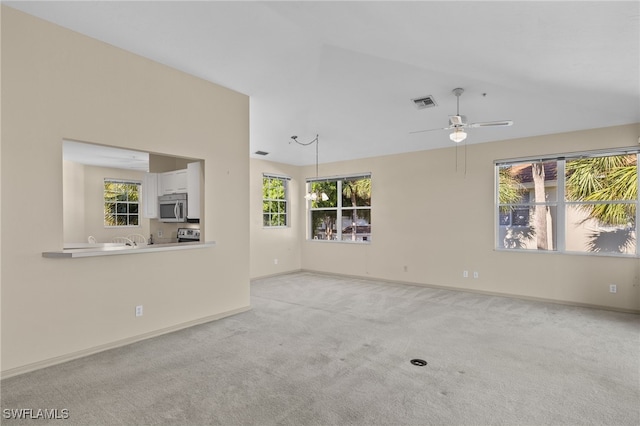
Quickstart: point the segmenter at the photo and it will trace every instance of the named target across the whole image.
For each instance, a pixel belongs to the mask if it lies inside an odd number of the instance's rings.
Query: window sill
[[[362,245],[369,245],[373,242],[369,241],[363,241],[341,240],[335,240],[315,239],[307,239],[306,241],[308,242],[326,244],[341,244]]]
[[[632,254],[615,253],[607,252],[588,252],[568,251],[548,250],[518,249],[514,249],[494,248],[494,251],[499,252],[529,253],[542,254],[562,255],[579,256],[601,257],[605,257],[626,258],[635,259],[640,258],[640,255]]]

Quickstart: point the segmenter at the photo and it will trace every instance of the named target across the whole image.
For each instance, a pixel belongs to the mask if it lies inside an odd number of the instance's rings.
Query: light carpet
[[[251,285],[253,310],[244,313],[1,381],[3,424],[129,425],[640,425],[640,315],[422,287],[301,272],[256,280]],[[68,420],[5,420],[4,409],[68,409]],[[414,366],[409,361],[416,358],[428,361],[426,366]]]

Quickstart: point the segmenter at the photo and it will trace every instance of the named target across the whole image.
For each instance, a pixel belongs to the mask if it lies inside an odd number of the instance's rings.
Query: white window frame
[[[275,179],[282,180],[284,188],[285,194],[285,199],[269,199],[262,197],[262,205],[264,208],[264,203],[273,201],[278,202],[285,202],[285,225],[275,225],[265,224],[264,219],[264,210],[262,210],[262,217],[261,219],[262,223],[262,227],[266,229],[279,229],[286,228],[290,227],[290,212],[289,189],[289,184],[292,178],[288,176],[268,173],[263,173],[262,186],[262,190],[264,194],[264,185],[265,179]]]
[[[134,180],[126,179],[108,178],[104,178],[103,183],[103,212],[104,210],[104,204],[112,201],[106,199],[104,195],[104,188],[107,183],[116,183],[133,185],[137,186],[138,197],[138,201],[134,202],[127,201],[126,204],[138,204],[138,225],[111,225],[107,224],[105,219],[103,216],[103,222],[104,228],[109,229],[136,228],[141,228],[141,220],[143,216],[141,199],[142,189],[142,182]],[[127,215],[131,215],[128,212]]]
[[[336,211],[336,222],[341,221],[343,211],[366,210],[372,211],[372,205],[368,206],[353,206],[343,207],[342,202],[342,182],[346,180],[367,178],[372,179],[371,172],[360,173],[345,175],[316,178],[306,178],[306,192],[309,193],[314,182],[325,182],[336,181],[337,193],[337,207],[312,207],[313,201],[307,199],[307,226],[306,237],[307,241],[331,243],[364,244],[370,244],[372,239],[362,240],[342,240],[342,226],[336,226],[336,237],[334,240],[318,239],[313,239],[313,230],[311,229],[312,219],[312,212],[317,211]]]
[[[640,190],[640,148],[615,148],[607,150],[589,151],[537,157],[528,157],[499,160],[494,161],[494,217],[494,249],[499,251],[535,253],[552,253],[573,254],[593,256],[608,256],[628,258],[640,258],[640,191],[635,201],[623,200],[589,202],[579,201],[567,201],[565,196],[566,180],[565,172],[566,168],[566,161],[587,158],[622,155],[635,154],[638,159],[636,166],[638,170],[638,186]],[[567,206],[582,205],[586,204],[635,204],[636,215],[635,222],[636,250],[633,254],[607,252],[572,251],[566,249],[566,214]],[[500,225],[498,217],[500,206],[515,206],[526,205],[533,206],[537,204],[556,207],[556,248],[548,250],[538,250],[500,247]],[[506,165],[533,162],[543,162],[545,161],[557,161],[557,200],[543,203],[530,202],[519,204],[499,204],[499,168]]]

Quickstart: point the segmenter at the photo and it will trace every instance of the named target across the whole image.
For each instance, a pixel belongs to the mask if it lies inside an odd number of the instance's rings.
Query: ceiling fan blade
[[[409,134],[413,134],[427,132],[435,131],[440,130],[450,130],[450,127],[446,127],[444,128],[438,128],[422,130],[409,132]]]
[[[504,127],[513,125],[513,121],[509,120],[505,120],[501,121],[483,122],[472,123],[468,126],[473,128],[490,127]]]

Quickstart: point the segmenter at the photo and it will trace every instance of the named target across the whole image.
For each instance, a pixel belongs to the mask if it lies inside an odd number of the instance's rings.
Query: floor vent
[[[429,108],[437,106],[436,102],[435,101],[431,95],[427,96],[418,98],[412,100],[416,106],[417,109],[422,109]]]
[[[263,151],[259,150],[254,153],[257,155],[265,156],[269,154],[270,153]]]

